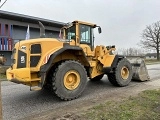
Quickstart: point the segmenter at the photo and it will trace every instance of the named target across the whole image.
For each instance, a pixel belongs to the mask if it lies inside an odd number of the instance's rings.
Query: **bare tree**
[[[153,25],[146,26],[146,27],[143,31],[142,36],[142,40],[140,41],[140,45],[147,49],[149,49],[156,50],[157,56],[157,60],[160,60],[159,51],[160,53],[160,21],[157,22],[152,24]]]

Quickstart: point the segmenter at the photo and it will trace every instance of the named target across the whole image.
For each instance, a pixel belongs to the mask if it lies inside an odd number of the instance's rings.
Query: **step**
[[[42,89],[42,87],[34,86],[32,87],[30,87],[30,91],[38,91]]]

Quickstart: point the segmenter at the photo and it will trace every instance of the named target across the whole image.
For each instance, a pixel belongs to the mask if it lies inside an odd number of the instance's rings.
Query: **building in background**
[[[19,41],[27,39],[26,38],[26,34],[28,26],[29,26],[30,39],[37,38],[39,38],[40,32],[39,28],[38,21],[41,21],[44,25],[46,29],[46,37],[55,38],[59,37],[59,33],[60,29],[65,23],[55,21],[46,19],[40,18],[14,13],[9,12],[0,10],[0,52],[1,56],[3,54],[6,59],[7,57],[7,63],[6,61],[5,65],[10,65],[11,63],[11,59],[12,49],[15,43]]]
[[[147,53],[145,56],[146,59],[157,59],[157,53]],[[160,55],[160,54],[159,53],[159,55]]]

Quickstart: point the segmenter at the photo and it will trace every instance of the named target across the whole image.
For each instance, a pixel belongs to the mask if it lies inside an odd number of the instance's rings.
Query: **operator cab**
[[[67,24],[67,26],[62,28],[65,28],[63,29],[64,35],[64,39],[66,39],[71,40],[71,39],[75,40],[75,45],[84,44],[88,45],[89,47],[90,45],[91,50],[94,50],[94,28],[98,27],[99,34],[100,32],[101,34],[101,30],[100,26],[98,26],[95,24],[86,23],[86,22],[74,21],[74,22]]]

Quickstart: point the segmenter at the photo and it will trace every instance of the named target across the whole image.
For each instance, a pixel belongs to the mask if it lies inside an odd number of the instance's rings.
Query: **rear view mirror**
[[[99,34],[102,32],[101,27],[99,25],[98,30]]]

